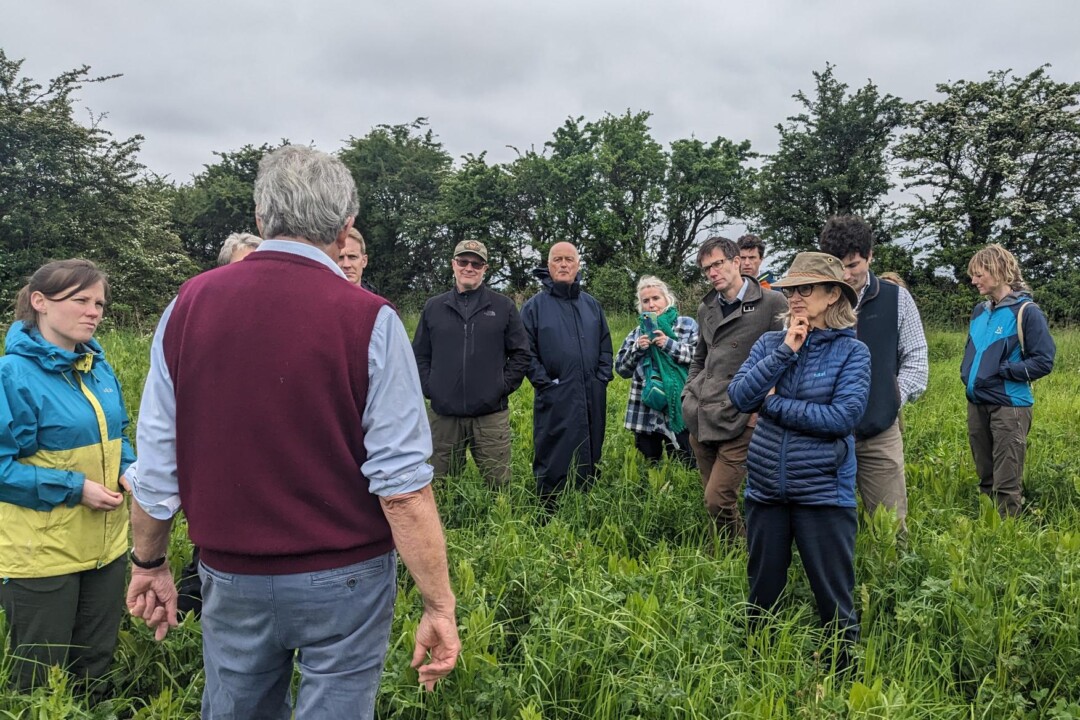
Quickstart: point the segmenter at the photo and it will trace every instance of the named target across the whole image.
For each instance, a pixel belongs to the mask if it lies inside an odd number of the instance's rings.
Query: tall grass
[[[953,333],[931,334],[931,384],[925,396],[904,411],[910,505],[908,546],[898,547],[892,518],[881,513],[859,530],[856,559],[857,597],[864,631],[855,672],[847,677],[831,674],[806,578],[794,562],[786,598],[769,630],[748,637],[745,628],[745,551],[713,541],[696,474],[674,463],[651,467],[643,463],[621,421],[630,384],[618,378],[611,386],[601,480],[589,495],[570,492],[553,518],[546,523],[531,491],[531,390],[527,384],[512,397],[514,484],[497,495],[488,490],[473,466],[436,487],[447,534],[463,647],[460,666],[433,694],[422,693],[408,664],[421,599],[404,571],[377,714],[389,718],[568,718],[1080,718],[1080,467],[1075,449],[1080,439],[1080,331],[1058,333],[1058,364],[1053,375],[1039,382],[1026,471],[1027,512],[1021,519],[1004,521],[979,494],[966,439],[965,402],[957,371],[964,337]],[[196,718],[202,682],[198,623],[189,617],[163,644],[155,644],[144,628],[126,622],[113,674],[114,699],[93,708],[55,672],[50,685],[27,697],[0,690],[0,718]],[[103,339],[134,414],[146,369],[147,338],[116,332]],[[616,347],[632,323],[619,317],[612,330]],[[181,527],[172,545],[179,556],[189,548]],[[0,655],[0,681],[10,660]]]

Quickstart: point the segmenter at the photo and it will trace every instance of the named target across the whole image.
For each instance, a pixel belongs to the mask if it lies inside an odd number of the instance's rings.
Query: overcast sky
[[[286,138],[333,151],[380,123],[400,124],[424,115],[452,156],[487,151],[491,161],[512,160],[512,147],[540,146],[568,116],[600,117],[606,112],[651,111],[654,136],[664,144],[681,137],[748,139],[760,153],[775,149],[775,125],[799,110],[791,94],[813,88],[811,72],[835,63],[837,77],[856,89],[872,79],[881,90],[909,100],[933,97],[936,82],[983,79],[988,71],[1011,68],[1019,75],[1051,62],[1053,80],[1080,81],[1080,3],[1075,0],[887,1],[792,0],[623,2],[614,1],[398,0],[347,2],[340,0],[187,0],[169,3],[141,0],[0,0],[0,45],[10,58],[24,58],[23,74],[43,82],[65,70],[87,64],[95,74],[123,74],[122,78],[84,88],[79,103],[96,114],[108,113],[103,126],[120,137],[143,134],[141,161],[151,170],[183,182],[214,160],[212,153]]]

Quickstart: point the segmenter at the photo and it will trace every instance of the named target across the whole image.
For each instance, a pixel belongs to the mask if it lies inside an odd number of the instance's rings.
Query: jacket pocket
[[[833,439],[834,473],[838,474],[848,457],[848,449],[846,440],[841,438]]]

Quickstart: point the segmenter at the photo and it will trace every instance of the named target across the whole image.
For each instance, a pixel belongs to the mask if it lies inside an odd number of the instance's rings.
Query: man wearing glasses
[[[521,383],[530,364],[529,342],[516,306],[511,299],[488,288],[483,282],[487,266],[488,252],[484,244],[475,240],[464,240],[456,246],[452,263],[455,285],[453,289],[427,300],[412,343],[424,396],[430,400],[429,420],[433,439],[432,464],[437,477],[461,472],[467,448],[488,485],[495,488],[509,483],[511,450],[508,397]]]
[[[746,475],[745,462],[756,416],[739,412],[732,403],[727,392],[728,384],[747,358],[754,343],[765,332],[784,329],[779,316],[787,310],[787,304],[781,293],[763,289],[755,277],[741,275],[739,249],[735,242],[716,235],[706,240],[699,249],[697,263],[712,288],[698,307],[700,335],[683,394],[683,418],[691,433],[690,441],[696,457],[704,491],[704,501],[720,536],[730,540],[746,535],[738,504],[738,490]]]

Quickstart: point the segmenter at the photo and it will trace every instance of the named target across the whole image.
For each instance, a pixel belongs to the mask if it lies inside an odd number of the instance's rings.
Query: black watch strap
[[[129,554],[129,558],[132,564],[137,567],[143,569],[154,569],[163,565],[166,560],[166,555],[151,561],[142,561],[134,554],[134,550],[132,549]]]

